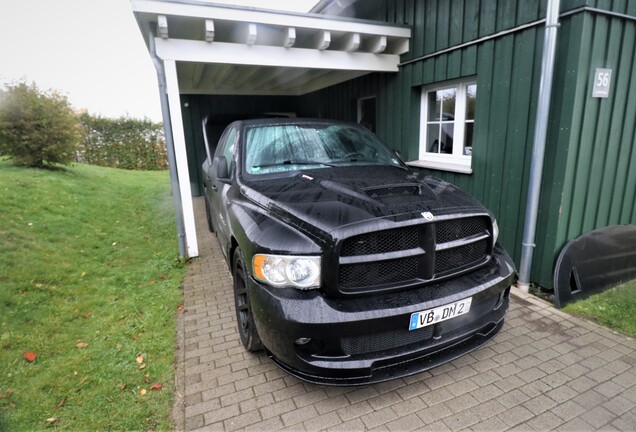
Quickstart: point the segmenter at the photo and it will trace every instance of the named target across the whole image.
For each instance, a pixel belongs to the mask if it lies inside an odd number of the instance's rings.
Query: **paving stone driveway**
[[[178,430],[371,430],[577,430],[636,430],[636,341],[561,313],[547,303],[515,291],[504,328],[495,339],[472,353],[450,363],[421,374],[376,385],[342,388],[314,385],[302,382],[280,370],[262,353],[254,355],[246,352],[240,342],[235,323],[231,279],[215,238],[206,231],[203,200],[195,198],[201,255],[191,266],[184,287],[184,310],[178,321],[177,401],[173,413]]]

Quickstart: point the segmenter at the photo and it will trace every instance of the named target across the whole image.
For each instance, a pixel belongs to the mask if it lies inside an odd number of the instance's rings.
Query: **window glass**
[[[476,84],[471,84],[466,87],[466,120],[474,120],[475,116],[476,98],[477,88]]]
[[[464,167],[470,168],[474,135],[474,128],[476,107],[477,87],[476,82],[460,82],[456,81],[436,88],[425,89],[422,95],[422,117],[424,121],[420,147],[420,159],[432,166],[436,163],[441,167],[458,164]]]
[[[472,156],[473,136],[474,126],[474,122],[467,122],[465,126],[465,130],[464,139],[465,139],[464,148],[463,154],[467,156]]]
[[[347,125],[316,124],[297,124],[253,126],[246,131],[245,148],[245,169],[247,173],[256,175],[269,173],[359,164],[374,165],[401,165],[395,155],[389,151],[374,135],[365,128]]]
[[[236,144],[237,138],[237,130],[234,128],[230,128],[227,132],[225,136],[221,140],[221,145],[217,149],[215,156],[224,156],[228,164],[228,172],[230,176],[232,176],[234,167],[234,152]]]

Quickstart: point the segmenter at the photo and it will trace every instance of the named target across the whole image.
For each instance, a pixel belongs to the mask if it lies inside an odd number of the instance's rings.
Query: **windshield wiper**
[[[301,161],[293,160],[285,160],[285,161],[267,164],[253,165],[252,168],[263,168],[284,165],[321,165],[331,167],[336,167],[336,165],[324,162],[318,161],[313,161],[305,160]]]

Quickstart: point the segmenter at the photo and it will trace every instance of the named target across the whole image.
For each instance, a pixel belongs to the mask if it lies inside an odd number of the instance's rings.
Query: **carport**
[[[193,133],[184,126],[183,111],[187,104],[183,102],[184,96],[191,95],[298,97],[373,72],[397,72],[400,56],[409,50],[410,28],[371,21],[226,6],[195,0],[131,0],[132,9],[158,72],[165,131],[177,217],[177,224],[181,254],[194,257],[199,255],[187,152],[194,151],[186,146],[186,133]],[[277,110],[264,108],[262,115]]]

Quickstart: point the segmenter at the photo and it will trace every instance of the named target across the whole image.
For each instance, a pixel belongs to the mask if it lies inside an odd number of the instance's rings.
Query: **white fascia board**
[[[169,15],[195,18],[212,19],[291,27],[366,34],[373,35],[381,35],[395,37],[410,38],[411,34],[410,28],[361,22],[356,20],[332,19],[308,15],[250,9],[226,8],[213,5],[206,5],[166,2],[151,0],[131,0],[132,12],[139,13],[146,13],[160,15]]]
[[[399,56],[391,54],[375,54],[359,52],[324,51],[302,48],[289,48],[259,45],[250,46],[231,43],[215,42],[211,44],[201,41],[173,39],[165,40],[155,37],[156,52],[159,57],[164,60],[191,62],[281,67],[350,70],[376,72],[398,72]]]

